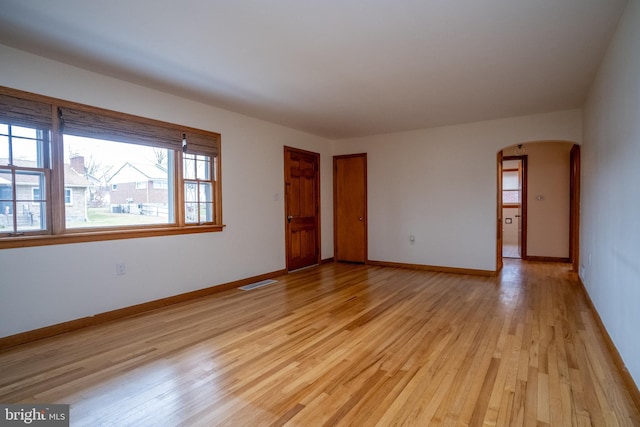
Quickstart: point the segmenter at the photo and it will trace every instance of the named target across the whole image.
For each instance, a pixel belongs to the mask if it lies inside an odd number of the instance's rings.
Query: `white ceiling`
[[[181,0],[0,0],[0,43],[102,73],[329,138],[345,138],[575,108],[580,107],[627,0]]]

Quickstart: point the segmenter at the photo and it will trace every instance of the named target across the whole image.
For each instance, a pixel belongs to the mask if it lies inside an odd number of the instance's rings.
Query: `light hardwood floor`
[[[212,426],[413,425],[417,426],[516,425],[537,426],[640,425],[640,416],[616,370],[580,288],[567,264],[531,263],[507,259],[501,276],[493,278],[346,264],[329,264],[280,277],[277,283],[251,291],[232,290],[125,319],[61,335],[0,352],[0,403],[70,403],[72,426]]]
[[[521,258],[520,253],[520,249],[518,245],[514,245],[504,244],[503,247],[503,257],[506,258]]]

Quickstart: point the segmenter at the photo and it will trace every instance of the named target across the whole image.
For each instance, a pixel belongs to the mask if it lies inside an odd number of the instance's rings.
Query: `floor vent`
[[[262,287],[277,282],[277,280],[273,280],[269,279],[268,280],[264,280],[247,285],[240,287],[239,288],[239,289],[247,291]]]

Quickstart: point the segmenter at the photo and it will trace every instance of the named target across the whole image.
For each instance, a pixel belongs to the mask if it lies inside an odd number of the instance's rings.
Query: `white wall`
[[[285,265],[283,146],[287,145],[321,153],[321,197],[322,259],[333,255],[332,176],[331,142],[324,139],[80,69],[0,45],[0,85],[152,118],[222,133],[222,167],[223,221],[227,226],[223,232],[213,233],[2,250],[0,254],[0,336],[5,336],[115,309],[282,269]],[[115,276],[116,262],[126,263],[126,276]]]
[[[584,114],[584,144],[582,150],[581,249],[580,274],[604,324],[636,383],[640,386],[640,309],[640,183],[640,0],[630,0],[587,99]]]
[[[512,208],[504,207],[503,210],[503,245],[516,245],[516,246],[520,244],[519,233],[519,223],[521,218],[517,216],[520,215],[520,208]],[[506,222],[507,219],[512,219],[510,224]]]
[[[337,141],[334,145],[336,155],[363,152],[368,153],[368,207],[369,259],[382,261],[495,271],[497,152],[505,147],[521,142],[552,140],[581,141],[581,111],[575,110],[561,112],[497,120]],[[417,238],[412,244],[408,237],[413,234]]]

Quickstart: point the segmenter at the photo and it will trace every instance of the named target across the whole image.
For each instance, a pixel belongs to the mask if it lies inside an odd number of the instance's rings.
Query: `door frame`
[[[364,158],[364,205],[365,209],[364,214],[364,264],[368,264],[368,204],[367,161],[367,153],[357,153],[355,154],[333,156],[333,198],[334,204],[333,208],[334,222],[334,257],[338,252],[337,244],[338,240],[337,235],[338,231],[337,224],[338,220],[337,205],[337,184],[336,180],[337,166],[337,160],[348,158]]]
[[[320,154],[315,152],[309,151],[288,146],[284,146],[283,156],[284,206],[284,219],[285,247],[285,258],[287,271],[291,271],[290,262],[290,240],[289,223],[287,218],[289,211],[289,204],[288,188],[290,183],[287,182],[288,177],[287,164],[287,153],[292,152],[315,157],[317,166],[315,170],[315,202],[317,209],[316,215],[317,219],[316,234],[315,238],[317,243],[317,255],[316,264],[321,264],[321,226],[320,183]]]
[[[528,173],[527,170],[528,157],[525,153],[524,155],[505,156],[501,159],[504,161],[515,160],[520,160],[522,169],[522,180],[521,184],[522,188],[521,200],[520,225],[521,229],[520,244],[520,257],[523,261],[527,259],[527,210],[528,189],[527,178]],[[501,175],[499,179],[503,179]],[[501,182],[500,188],[502,188],[502,184]],[[501,198],[499,202],[503,202]]]
[[[580,217],[580,185],[581,149],[578,144],[574,144],[570,151],[570,222],[569,226],[570,230],[569,245],[569,258],[574,272],[579,272],[579,239]]]

